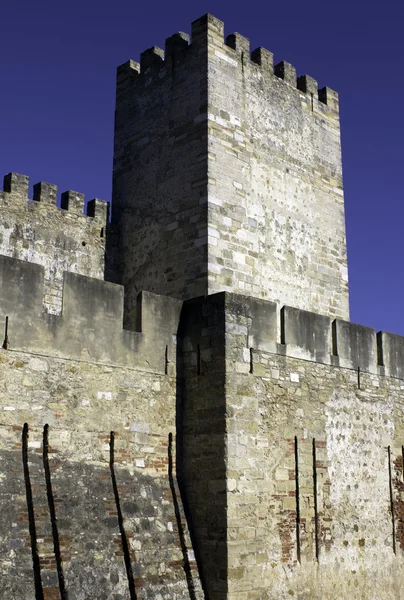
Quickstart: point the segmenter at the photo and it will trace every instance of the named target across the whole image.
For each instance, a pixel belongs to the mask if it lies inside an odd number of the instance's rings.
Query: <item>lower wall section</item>
[[[58,360],[3,351],[0,356],[2,422],[0,426],[0,574],[4,597],[8,600],[85,600],[92,598],[99,600],[199,600],[203,597],[175,474],[175,397],[173,380],[168,376],[79,362]]]
[[[194,304],[183,339],[184,353],[184,384],[182,436],[184,444],[185,488],[196,533],[198,554],[202,559],[202,574],[209,592],[209,600],[351,600],[403,600],[404,554],[404,385],[401,379],[279,354],[263,343],[263,334],[257,326],[257,310],[251,301],[232,295],[202,298],[199,305]]]
[[[223,600],[227,598],[228,584],[227,578],[228,560],[227,531],[226,460],[224,440],[226,435],[225,400],[225,363],[224,340],[223,297],[216,297],[208,301],[203,315],[192,302],[184,307],[182,317],[181,341],[178,345],[182,350],[181,360],[177,359],[178,376],[181,392],[178,408],[179,471],[192,527],[194,545],[200,567],[201,576],[207,599]]]
[[[249,319],[237,301],[228,300],[226,316],[226,435],[227,462],[228,600],[285,600],[292,597],[302,600],[372,600],[403,599],[404,556],[401,546],[403,516],[402,503],[403,474],[402,463],[404,394],[402,380],[270,353],[253,346]]]
[[[0,598],[12,600],[266,600],[404,600],[404,381],[383,373],[364,370],[284,354],[282,344],[273,344],[263,329],[267,315],[276,315],[272,304],[266,312],[264,303],[226,293],[184,303],[175,364],[166,356],[167,375],[144,368],[52,357],[9,349],[0,351]],[[177,455],[184,509],[176,480]],[[310,318],[304,334],[311,341],[312,337]]]

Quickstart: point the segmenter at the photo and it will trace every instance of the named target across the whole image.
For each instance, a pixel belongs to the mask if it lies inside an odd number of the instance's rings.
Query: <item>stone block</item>
[[[377,374],[377,346],[376,331],[373,329],[337,319],[332,323],[333,347],[333,354],[338,356],[338,364],[343,367],[355,369],[359,367],[361,371]]]
[[[328,364],[330,363],[330,356],[332,344],[331,335],[331,321],[329,317],[306,311],[286,306],[281,309],[281,343],[287,346],[285,350],[287,355]]]
[[[385,374],[392,377],[396,377],[400,379],[404,379],[404,337],[394,334],[382,331],[377,334],[377,338],[379,355],[379,364],[384,366]]]

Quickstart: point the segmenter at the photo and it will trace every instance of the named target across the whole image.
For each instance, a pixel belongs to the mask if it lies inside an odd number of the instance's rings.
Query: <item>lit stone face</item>
[[[233,41],[234,49],[219,41],[210,43],[208,54],[208,168],[209,178],[208,239],[209,291],[234,291],[333,316],[348,318],[348,287],[338,107],[319,101],[316,81],[307,78],[298,85],[306,90],[309,82],[314,93],[297,90],[295,70],[290,66],[288,80],[276,77],[268,64],[256,64],[249,59],[248,40],[237,35]]]

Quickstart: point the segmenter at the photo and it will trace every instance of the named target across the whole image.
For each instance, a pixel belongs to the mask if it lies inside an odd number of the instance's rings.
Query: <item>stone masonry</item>
[[[95,199],[87,203],[84,216],[84,195],[70,190],[61,194],[61,210],[56,207],[57,186],[42,182],[34,185],[33,201],[27,203],[28,197],[29,178],[23,175],[12,173],[5,177],[4,190],[1,194],[2,220],[0,226],[0,252],[4,255],[39,264],[45,267],[45,289],[44,304],[49,313],[60,314],[61,310],[63,279],[63,272],[68,271],[102,279],[104,275],[106,222],[108,203]]]
[[[308,76],[296,77],[295,69],[284,61],[274,67],[272,54],[260,47],[250,55],[249,41],[238,34],[229,35],[225,41],[223,23],[209,14],[192,24],[192,43],[187,35],[180,33],[167,39],[165,52],[156,46],[142,53],[140,64],[130,61],[118,69],[114,172],[114,202],[113,221],[120,225],[120,281],[127,290],[127,311],[135,306],[136,293],[142,289],[185,298],[222,291],[232,291],[348,319],[348,285],[339,124],[338,95],[327,87],[318,92],[316,80]]]
[[[220,600],[404,600],[404,338],[350,323],[340,147],[338,96],[284,62],[274,64],[272,54],[262,47],[250,53],[249,41],[238,33],[224,37],[224,24],[209,14],[192,23],[192,36],[179,32],[166,40],[165,53],[155,46],[118,68],[112,222],[106,202],[91,200],[84,209],[84,195],[69,191],[57,202],[57,186],[40,182],[29,200],[27,176],[7,174],[0,197],[0,322],[3,327],[0,352],[0,599],[14,600]]]

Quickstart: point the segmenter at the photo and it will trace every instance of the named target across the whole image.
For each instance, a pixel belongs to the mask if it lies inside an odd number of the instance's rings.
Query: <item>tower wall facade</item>
[[[349,319],[347,263],[338,102],[338,95],[328,88],[318,89],[317,82],[309,76],[296,77],[296,69],[288,63],[282,62],[274,66],[273,55],[262,47],[250,53],[250,41],[237,33],[223,38],[223,23],[219,35],[208,35],[208,164],[209,248],[208,253],[209,293],[226,290],[278,302],[327,315]],[[209,34],[212,26],[208,20]]]
[[[133,321],[137,295],[140,290],[147,290],[180,298],[196,296],[207,293],[207,205],[206,191],[207,171],[207,125],[205,117],[207,104],[207,82],[206,77],[207,45],[189,44],[189,35],[177,34],[166,41],[166,60],[162,49],[154,47],[142,53],[140,64],[130,61],[118,68],[115,125],[112,222],[117,231],[117,241],[109,254],[116,257],[115,278],[126,288],[125,317]]]

